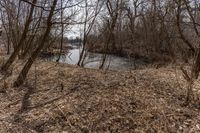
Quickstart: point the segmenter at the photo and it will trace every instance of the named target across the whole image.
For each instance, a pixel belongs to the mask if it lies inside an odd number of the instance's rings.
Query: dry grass
[[[105,73],[104,71],[81,68],[69,65],[62,64],[58,64],[50,62],[37,61],[32,67],[25,85],[20,88],[13,88],[12,84],[20,70],[22,61],[15,63],[13,73],[12,75],[5,79],[5,81],[8,85],[5,93],[0,94],[0,132],[61,132],[65,131],[70,132],[81,132],[85,133],[90,132],[97,132],[101,133],[106,132],[136,132],[140,133],[147,132],[200,132],[200,113],[196,106],[191,106],[187,107],[183,106],[185,91],[185,82],[182,78],[179,70],[175,74],[175,70],[171,68],[162,68],[158,69],[150,68],[142,70],[118,71],[109,71]],[[198,88],[199,82],[197,81],[195,88],[196,95],[198,92]],[[1,87],[5,85],[1,82]],[[0,79],[4,76],[0,75]]]

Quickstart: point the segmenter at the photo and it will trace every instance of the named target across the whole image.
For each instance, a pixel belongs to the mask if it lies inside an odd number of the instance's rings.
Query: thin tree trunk
[[[20,39],[20,40],[15,48],[14,52],[12,54],[7,61],[1,68],[2,71],[7,71],[12,64],[16,58],[22,46],[23,45],[28,32],[28,30],[32,20],[32,17],[35,5],[34,7],[34,4],[38,3],[37,2],[37,0],[33,0],[32,2],[33,4],[32,6],[31,4],[31,9],[27,20],[25,26],[24,30]]]
[[[81,66],[82,62],[85,62],[83,60],[85,53],[86,47],[87,35],[86,30],[87,26],[88,12],[88,2],[89,1],[85,0],[85,15],[84,28],[83,43],[83,48],[80,54],[79,60],[77,64],[79,66]]]
[[[18,87],[23,84],[24,81],[28,73],[28,72],[36,58],[37,58],[37,56],[41,50],[44,46],[46,40],[49,34],[51,29],[52,23],[51,21],[53,16],[56,5],[58,0],[54,0],[53,3],[53,4],[50,11],[47,22],[47,28],[43,37],[40,44],[39,45],[36,49],[32,54],[30,58],[29,58],[27,62],[20,73],[17,79],[14,83],[14,87]]]
[[[10,38],[10,34],[6,27],[6,24],[3,16],[4,16],[2,12],[3,11],[0,11],[1,13],[1,17],[2,25],[4,28],[6,34],[7,42],[7,55],[11,54],[10,53],[10,43],[11,45],[10,41],[11,43]],[[0,35],[1,37],[2,32],[1,30]]]
[[[177,16],[176,14],[177,22],[176,21],[177,25],[178,31],[182,40],[183,40],[186,45],[187,43],[187,45],[191,50],[193,54],[195,53],[195,49],[192,45],[185,37],[182,30],[181,29],[180,21],[181,17],[180,19],[181,9],[181,1],[179,0],[177,11]]]
[[[24,51],[21,56],[22,59],[26,57],[28,54],[32,52],[31,50],[34,44],[32,43],[34,43],[34,39],[35,39],[37,33],[38,33],[42,18],[43,14],[43,9],[40,14],[39,20],[37,22],[34,27],[35,31],[32,33],[33,35],[34,36],[30,37],[26,45],[27,45]]]
[[[59,62],[61,57],[61,55],[63,51],[63,44],[64,34],[64,30],[63,17],[63,9],[62,9],[61,13],[61,23],[62,21],[61,28],[61,38],[60,47],[60,51],[58,59],[55,61]],[[61,9],[62,7],[63,8],[63,0],[61,0]]]

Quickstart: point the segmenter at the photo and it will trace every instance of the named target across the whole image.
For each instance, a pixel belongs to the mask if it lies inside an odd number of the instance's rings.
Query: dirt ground
[[[200,133],[200,104],[187,106],[183,106],[186,90],[186,82],[181,75],[181,72],[177,69],[170,67],[156,69],[154,68],[149,68],[141,70],[113,71],[107,71],[82,68],[65,64],[58,64],[51,62],[37,61],[33,66],[24,85],[19,88],[13,88],[12,85],[21,68],[23,62],[19,61],[13,65],[12,74],[8,75],[5,79],[1,73],[0,78],[1,80],[0,85],[1,89],[0,98],[0,133],[11,132],[12,133],[21,132],[27,133],[48,132],[91,133],[147,133],[166,133],[170,132],[175,133],[179,132],[190,133]],[[195,95],[198,99],[200,92],[199,86],[200,81],[195,82]]]

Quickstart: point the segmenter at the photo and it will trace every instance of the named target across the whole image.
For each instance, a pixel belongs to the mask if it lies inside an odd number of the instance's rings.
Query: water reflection
[[[134,69],[135,67],[134,63],[135,64],[147,64],[144,61],[140,60],[138,60],[134,61],[133,59],[129,59],[124,57],[120,57],[115,55],[108,55],[107,61],[105,63],[105,68],[107,68],[111,70],[115,70],[130,69]],[[88,52],[86,58],[84,62],[84,67],[89,68],[96,68],[98,69],[100,65],[103,54],[98,53],[94,53]],[[73,65],[77,64],[78,60],[79,60],[80,56],[81,49],[80,49],[76,47],[73,49],[69,50],[69,52],[64,55],[61,56],[60,61],[62,63],[73,64]],[[47,60],[52,61],[56,61],[58,58],[58,56],[51,56],[53,57],[48,57]]]

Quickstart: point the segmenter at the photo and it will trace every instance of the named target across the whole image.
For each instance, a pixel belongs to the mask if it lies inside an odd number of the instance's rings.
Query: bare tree
[[[31,6],[30,12],[25,25],[23,32],[18,43],[17,44],[17,45],[14,51],[7,61],[1,68],[2,71],[7,71],[11,65],[14,61],[18,54],[20,50],[23,45],[28,32],[30,24],[31,24],[33,12],[35,7],[34,5],[37,3],[37,0],[33,0],[32,2],[33,4]]]
[[[78,63],[76,63],[80,66],[83,66],[85,58],[87,54],[86,46],[88,42],[88,37],[95,23],[95,21],[97,17],[101,10],[102,6],[104,2],[103,1],[101,5],[100,0],[97,0],[96,4],[93,11],[92,12],[92,16],[90,15],[89,17],[89,13],[88,0],[85,0],[85,12],[84,16],[85,20],[84,21],[83,36],[83,48],[82,48]]]
[[[101,64],[100,64],[99,68],[102,69],[103,69],[105,62],[107,58],[107,54],[106,53],[108,50],[110,44],[111,42],[113,50],[116,49],[115,42],[114,30],[116,25],[119,14],[120,8],[120,0],[113,1],[107,0],[106,5],[108,11],[109,17],[109,19],[105,21],[107,21],[107,29],[106,29],[108,32],[105,43],[104,48],[104,50],[105,54],[103,55]]]
[[[191,103],[194,99],[193,88],[194,80],[198,79],[200,70],[200,54],[199,37],[199,31],[197,27],[198,23],[195,19],[192,9],[191,3],[188,2],[190,1],[184,0],[180,0],[176,1],[178,7],[177,10],[177,26],[179,30],[179,34],[180,34],[182,40],[187,44],[194,54],[193,62],[191,68],[191,72],[189,73],[185,70],[182,67],[181,69],[184,75],[184,76],[188,83],[187,93],[186,100],[186,104],[187,104]],[[181,29],[180,19],[181,13],[184,11],[182,10],[186,10],[188,14],[188,16],[190,20],[192,29],[190,30],[194,33],[191,34],[195,34],[195,35],[198,39],[198,44],[196,45],[190,40],[188,40]],[[199,10],[198,11],[199,13]]]
[[[14,84],[15,87],[17,87],[23,84],[24,81],[26,77],[28,72],[36,58],[39,53],[44,46],[46,40],[50,32],[52,24],[52,18],[54,14],[54,11],[56,7],[57,3],[58,0],[54,0],[52,5],[51,8],[51,9],[48,16],[47,23],[46,22],[47,27],[43,36],[41,42],[34,52],[32,53],[31,57],[30,57],[20,73],[17,79]]]

